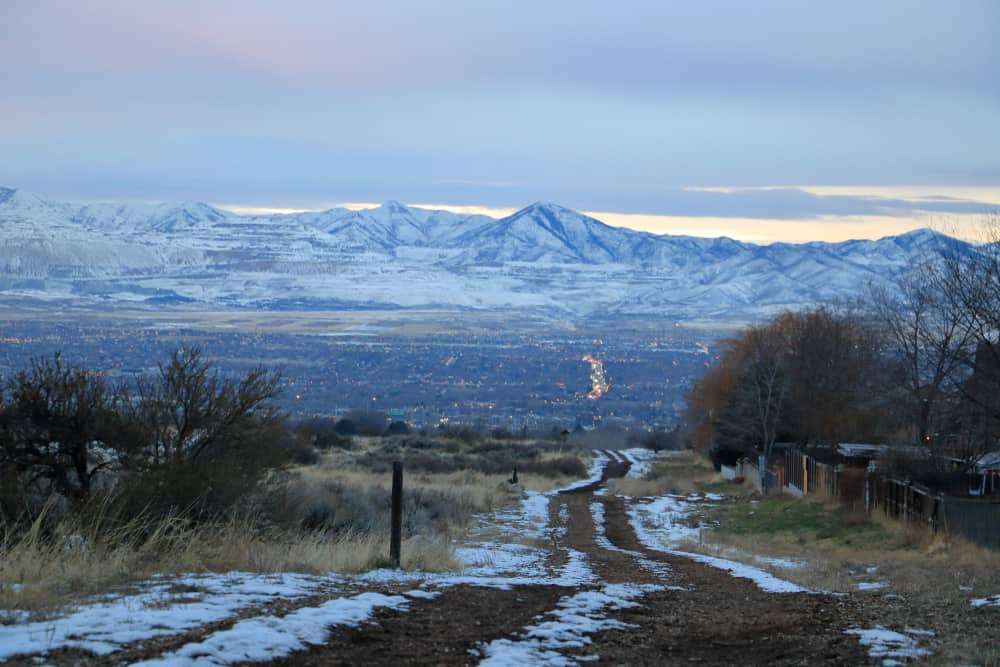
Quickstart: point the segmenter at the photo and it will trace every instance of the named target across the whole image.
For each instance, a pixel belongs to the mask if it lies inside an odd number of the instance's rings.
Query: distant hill
[[[890,279],[946,248],[969,249],[963,242],[926,229],[873,241],[758,245],[730,239],[659,235],[616,227],[552,203],[535,203],[501,219],[423,209],[392,202],[362,212],[343,209],[280,215],[239,215],[201,203],[73,205],[48,201],[17,189],[0,188],[0,301],[10,303],[70,302],[76,305],[283,308],[313,309],[388,308],[528,309],[563,317],[626,314],[672,317],[758,317],[776,310],[855,295],[867,282]]]

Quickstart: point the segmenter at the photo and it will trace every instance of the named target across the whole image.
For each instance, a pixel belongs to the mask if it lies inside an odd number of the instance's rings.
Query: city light
[[[589,354],[583,357],[581,360],[591,365],[591,390],[586,394],[586,398],[593,400],[598,400],[610,390],[610,385],[607,380],[602,361]]]

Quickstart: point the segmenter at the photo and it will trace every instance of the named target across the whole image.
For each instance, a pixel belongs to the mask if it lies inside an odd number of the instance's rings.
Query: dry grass
[[[510,474],[490,475],[474,471],[458,471],[446,473],[404,472],[404,484],[406,488],[434,490],[455,496],[456,502],[473,507],[475,511],[484,511],[495,508],[498,495],[505,496],[498,490],[505,486]],[[361,488],[388,487],[391,482],[390,476],[338,461],[337,457],[325,455],[318,465],[301,467],[294,470],[305,482],[321,482],[334,481]],[[528,491],[545,491],[567,485],[576,479],[568,476],[550,477],[529,473],[518,473],[519,483]]]
[[[58,523],[51,535],[42,535],[43,515],[26,531],[16,536],[7,532],[0,542],[0,609],[43,610],[89,594],[105,591],[158,574],[174,574],[211,571],[298,572],[318,574],[327,572],[356,573],[387,564],[388,540],[384,535],[346,533],[333,537],[316,532],[263,531],[253,516],[236,516],[227,521],[195,525],[176,516],[152,522],[137,519],[118,527],[98,518],[85,525],[73,519]],[[402,568],[429,571],[442,571],[456,568],[452,549],[446,542],[430,539],[410,539],[403,550]]]
[[[404,471],[404,494],[413,494],[432,507],[436,519],[420,527],[420,532],[454,537],[464,530],[474,515],[495,510],[519,499],[508,482],[511,474],[491,474],[469,469],[449,472]],[[342,500],[345,495],[357,497],[388,498],[392,475],[383,471],[374,472],[360,461],[369,461],[367,453],[384,445],[381,439],[367,439],[351,450],[334,450],[324,453],[318,464],[298,467],[292,470],[287,485],[291,493],[309,498],[312,502],[321,503],[324,496],[336,490]],[[575,482],[576,477],[520,471],[518,475],[519,486],[528,491],[545,491]],[[539,453],[535,462],[557,461],[568,455],[567,451],[556,450]],[[336,500],[332,498],[326,504],[335,504]]]
[[[48,508],[32,525],[0,534],[0,608],[41,612],[90,594],[105,592],[160,574],[231,571],[328,573],[357,573],[388,564],[388,502],[391,476],[355,465],[360,454],[385,445],[384,439],[358,439],[353,449],[325,451],[318,465],[300,466],[269,480],[273,496],[263,495],[266,522],[257,513],[236,515],[223,522],[196,523],[179,516],[151,520],[141,517],[120,523],[103,511],[90,512],[85,519],[72,515],[57,519]],[[412,503],[408,534],[402,552],[404,569],[442,571],[458,569],[451,542],[465,531],[475,514],[493,510],[517,500],[504,476],[462,471],[445,473],[407,472],[403,486]],[[525,473],[518,476],[523,488],[542,491],[568,484],[575,478]],[[303,530],[303,511],[316,508],[333,513],[339,522],[336,529]],[[568,451],[544,451],[536,460],[556,460]]]
[[[803,567],[795,569],[764,567],[785,578],[815,589],[843,592],[856,591],[858,581],[887,581],[894,591],[908,595],[932,592],[936,595],[965,600],[976,594],[993,595],[1000,591],[1000,552],[983,548],[962,539],[950,538],[925,528],[887,518],[879,513],[848,512],[832,504],[781,497],[748,502],[740,500],[723,504],[706,512],[703,518],[709,522],[718,522],[718,528],[704,534],[711,544],[699,547],[761,566],[755,555],[801,561]]]
[[[925,530],[917,530],[889,520],[882,544],[844,545],[809,539],[803,545],[796,535],[738,535],[706,531],[707,544],[691,545],[691,549],[751,564],[811,589],[850,593],[864,597],[871,624],[879,624],[898,629],[909,627],[929,629],[937,634],[932,643],[933,654],[926,662],[943,665],[966,664],[1000,665],[1000,613],[995,609],[973,609],[969,602],[971,598],[1000,594],[1000,554],[962,540],[946,540]],[[761,561],[758,556],[789,558],[802,563],[801,567],[793,569],[780,568]],[[887,583],[885,588],[869,592],[860,592],[856,586],[862,581]]]
[[[706,484],[717,482],[722,479],[708,460],[690,451],[678,451],[662,452],[654,461],[645,479],[614,479],[609,481],[608,485],[611,493],[630,497],[655,496],[668,494],[688,494],[699,490]]]

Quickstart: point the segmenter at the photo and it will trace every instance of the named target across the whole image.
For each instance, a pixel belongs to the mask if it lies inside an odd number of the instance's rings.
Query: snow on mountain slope
[[[529,309],[563,315],[634,314],[668,316],[752,316],[854,294],[868,282],[888,279],[919,264],[943,248],[969,248],[963,242],[925,230],[879,240],[761,246],[728,239],[658,235],[614,227],[556,204],[536,203],[502,219],[417,208],[390,201],[377,208],[359,211],[341,209],[277,215],[239,215],[201,203],[161,204],[93,204],[78,206],[45,200],[19,190],[0,188],[0,300],[72,300],[76,303],[190,303],[215,307],[296,308],[440,307],[462,309]]]
[[[146,231],[172,233],[187,231],[224,221],[227,217],[226,213],[205,204],[193,202],[186,202],[179,204],[157,204],[153,205],[133,204],[92,204],[81,208],[73,214],[72,220],[86,228],[96,228],[110,230]]]
[[[452,246],[475,249],[475,260],[493,262],[516,261],[567,261],[596,264],[618,262],[624,259],[618,252],[629,232],[603,224],[597,220],[557,205],[538,202],[518,211],[512,215],[453,239]]]
[[[446,240],[495,221],[485,216],[452,214],[446,211],[436,211],[406,206],[396,201],[388,201],[378,208],[347,212],[323,227],[324,231],[339,239],[344,239],[344,247],[384,251],[392,253],[397,246],[428,246],[446,244]]]

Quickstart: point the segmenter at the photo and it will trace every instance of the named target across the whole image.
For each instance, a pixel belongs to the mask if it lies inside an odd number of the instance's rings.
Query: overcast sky
[[[193,199],[240,207],[313,208],[345,202],[401,201],[508,209],[541,199],[607,215],[616,224],[707,233],[745,228],[744,237],[803,239],[877,234],[950,216],[979,213],[1000,200],[1000,2],[970,1],[705,2],[501,1],[447,2],[176,0],[170,2],[2,0],[0,7],[0,183],[63,199]]]

